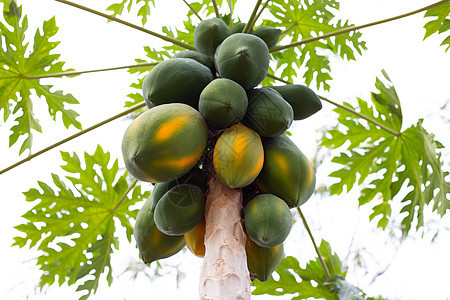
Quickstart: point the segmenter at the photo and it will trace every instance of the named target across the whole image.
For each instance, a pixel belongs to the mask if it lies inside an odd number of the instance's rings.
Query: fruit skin
[[[171,181],[184,175],[196,165],[206,146],[208,135],[208,127],[200,113],[188,105],[179,103],[172,103],[157,106],[143,113],[131,123],[125,132],[122,142],[122,152],[127,170],[137,179],[150,182],[160,182]]]
[[[223,132],[215,144],[213,155],[213,163],[217,178],[226,185],[232,188],[240,188],[250,184],[258,175],[262,168],[264,160],[264,152],[260,137],[257,133],[241,124],[236,124]]]
[[[204,218],[195,226],[195,227],[184,235],[188,249],[195,255],[201,258],[205,256],[206,247],[205,246],[204,241],[206,222]]]
[[[244,223],[248,237],[259,246],[264,247],[271,248],[283,243],[289,234],[292,227],[293,221],[292,215],[286,202],[278,197],[271,194],[260,194],[254,198],[246,205],[244,213]]]
[[[194,44],[196,48],[199,52],[209,56],[213,57],[217,46],[221,43],[231,34],[230,30],[227,25],[222,19],[216,18],[212,18],[205,20],[201,21],[194,31]]]
[[[164,194],[169,190],[175,186],[181,184],[191,184],[197,186],[205,193],[207,188],[206,185],[206,175],[195,165],[188,173],[181,177],[170,182],[166,182],[156,183],[153,189],[151,196],[153,200],[151,211],[154,212],[156,205]]]
[[[294,113],[294,120],[301,120],[306,118],[316,113],[322,108],[322,104],[319,98],[313,90],[308,87],[304,85],[289,84],[282,86],[272,86],[273,89],[280,93],[285,100],[292,106]]]
[[[258,133],[261,137],[272,137],[277,136],[285,132],[292,124],[294,115],[293,110],[289,103],[284,100],[278,92],[270,88],[262,88],[260,89],[254,89],[248,92],[249,103],[246,114],[243,120],[244,124]]]
[[[267,45],[269,49],[276,46],[282,33],[283,32],[279,29],[273,27],[267,26],[261,26],[253,31],[252,34],[253,34],[261,38]]]
[[[281,198],[287,203],[289,207],[296,207],[301,205],[307,201],[314,191],[315,187],[315,174],[312,166],[307,158],[286,135],[281,135],[273,138],[268,138],[263,141],[264,151],[264,165],[256,181],[257,186],[260,192],[273,194]]]
[[[262,39],[252,34],[236,33],[225,39],[217,50],[215,58],[216,68],[221,77],[230,79],[235,81],[241,85],[246,90],[252,89],[262,82],[262,80],[266,77],[269,66],[269,51],[267,46]]]
[[[211,70],[211,71],[214,76],[216,72],[215,68],[214,59],[211,57],[196,51],[188,50],[183,50],[185,51],[176,52],[178,53],[174,54],[172,58],[186,58],[195,60],[200,63],[207,67]]]
[[[231,34],[241,33],[245,27],[246,25],[246,23],[241,23],[243,22],[239,23],[238,23],[233,26],[231,30]],[[253,33],[253,29],[251,28],[249,32],[249,33]]]
[[[272,248],[260,247],[250,239],[248,237],[245,248],[247,256],[247,265],[252,278],[255,278],[262,282],[267,281],[278,266],[283,258],[284,254],[284,247],[282,243],[277,246]]]
[[[141,259],[147,264],[157,260],[169,257],[180,251],[184,247],[185,243],[184,236],[169,236],[162,233],[156,226],[154,222],[153,214],[150,210],[152,203],[151,196],[139,211],[136,218],[136,222],[134,228],[134,235],[140,254]]]
[[[202,190],[198,187],[190,184],[181,184],[172,188],[162,196],[156,206],[154,213],[154,220],[158,229],[165,234],[172,236],[183,235],[191,230],[200,222],[204,215],[204,209],[206,200]]]
[[[187,58],[172,58],[161,62],[152,69],[148,75],[144,78],[143,85],[143,95],[148,107],[156,106],[162,104],[178,102],[187,104],[195,108],[197,107],[200,94],[206,85],[213,80],[213,76],[209,68],[193,59]]]
[[[218,78],[209,83],[201,93],[199,103],[199,111],[206,120],[209,126],[214,129],[223,129],[238,123],[240,122],[246,113],[248,102],[247,96],[245,90],[237,83],[229,79],[223,78]]]

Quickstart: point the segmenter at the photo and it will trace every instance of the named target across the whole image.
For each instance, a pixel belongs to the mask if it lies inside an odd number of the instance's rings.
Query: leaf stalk
[[[192,13],[201,21],[203,21],[202,19],[196,10],[185,0],[182,1],[189,7],[189,8]]]
[[[403,18],[425,11],[443,4],[449,2],[450,0],[443,0],[413,11],[392,17],[358,26],[352,26],[328,33],[315,37],[305,39],[287,45],[277,46],[270,49],[270,53],[276,52],[284,50],[302,45],[320,40],[354,31],[365,28],[389,22]]]
[[[65,143],[82,135],[99,127],[112,121],[128,114],[140,108],[145,107],[146,103],[142,102],[126,110],[107,119],[81,131],[71,136],[57,142],[43,149],[12,165],[0,171],[0,175],[16,167],[21,165],[26,162],[52,149]]]
[[[249,33],[250,30],[253,26],[253,24],[255,20],[256,15],[260,5],[261,5],[262,0],[257,0],[257,3],[256,3],[253,11],[250,17],[248,22],[246,24],[242,32],[243,33]]]
[[[216,0],[214,0],[210,1],[212,2],[214,10],[216,17],[217,18],[221,19],[220,18],[220,15],[218,7]]]
[[[157,33],[144,28],[125,21],[121,20],[117,18],[83,6],[66,0],[54,0],[56,1],[88,12],[105,18],[111,21],[114,21],[127,26],[138,30],[154,36],[178,46],[182,48],[196,51],[195,47],[177,40],[177,39]]]

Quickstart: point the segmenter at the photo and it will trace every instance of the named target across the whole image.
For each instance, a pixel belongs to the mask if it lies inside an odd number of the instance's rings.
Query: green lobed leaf
[[[365,42],[361,40],[361,33],[357,32],[353,32],[322,40],[305,44],[295,49],[290,49],[284,50],[282,54],[277,56],[278,62],[277,69],[282,68],[282,78],[292,81],[297,75],[296,68],[302,66],[306,68],[303,76],[308,86],[315,79],[317,88],[323,87],[327,91],[330,87],[328,83],[331,79],[331,72],[330,63],[326,55],[322,54],[327,50],[333,54],[341,56],[344,59],[351,60],[355,59],[355,51],[361,54],[362,50],[366,50]],[[268,6],[272,15],[277,20],[273,21],[265,21],[263,25],[273,26],[284,30],[283,38],[290,43],[342,29],[347,27],[354,26],[347,21],[337,20],[332,12],[333,9],[339,9],[339,3],[334,0],[315,1],[303,0],[289,0],[283,1],[272,1]],[[290,9],[294,7],[297,9]]]
[[[113,14],[112,15],[116,17],[116,16],[121,15],[126,9],[129,13],[133,7],[140,5],[137,15],[138,16],[142,17],[141,21],[144,26],[147,22],[151,12],[151,5],[155,6],[154,0],[122,0],[122,2],[115,3],[110,5],[106,10],[112,12]]]
[[[70,174],[62,178],[52,173],[53,183],[38,182],[39,189],[33,188],[24,193],[26,200],[35,204],[33,208],[22,216],[27,222],[14,227],[23,234],[15,237],[14,245],[21,247],[28,245],[41,250],[41,254],[38,258],[37,262],[42,272],[40,286],[51,285],[57,280],[59,285],[65,282],[72,284],[78,283],[77,291],[88,291],[81,298],[86,299],[91,293],[96,291],[101,275],[106,272],[109,284],[112,279],[112,272],[110,260],[113,249],[118,249],[118,241],[115,234],[116,226],[115,219],[125,228],[128,240],[131,241],[133,230],[129,220],[136,218],[137,211],[130,208],[133,204],[149,197],[149,192],[142,192],[140,186],[134,187],[129,197],[128,189],[132,187],[127,181],[127,173],[119,170],[118,160],[112,161],[109,153],[105,153],[99,145],[93,155],[85,153],[84,164],[76,154],[71,155],[66,152],[60,152],[65,163],[61,168]]]
[[[450,3],[445,3],[430,9],[425,13],[424,18],[434,18],[423,26],[426,30],[424,37],[425,39],[434,34],[440,34],[445,32],[450,29]],[[441,44],[441,46],[446,46],[446,53],[450,48],[450,35],[445,38]]]
[[[379,218],[378,226],[385,229],[388,224],[391,213],[391,203],[396,199],[403,204],[401,211],[403,216],[402,223],[406,233],[411,229],[411,224],[416,220],[418,229],[423,225],[423,208],[433,200],[433,211],[443,216],[450,207],[450,201],[448,197],[450,186],[447,176],[448,172],[443,171],[443,164],[441,160],[439,150],[442,146],[422,126],[422,121],[401,132],[403,117],[399,98],[386,73],[382,72],[389,85],[377,78],[376,85],[379,93],[372,93],[371,103],[358,99],[359,107],[356,109],[347,103],[346,106],[398,133],[394,134],[368,122],[357,119],[349,112],[341,109],[337,109],[339,125],[327,131],[320,143],[324,146],[335,149],[340,148],[341,152],[339,156],[334,157],[332,161],[341,167],[329,175],[340,180],[329,187],[331,194],[341,195],[345,186],[348,193],[356,184],[366,186],[361,192],[359,202],[360,206],[376,200],[370,219]],[[402,188],[410,191],[404,197],[398,195]]]
[[[66,104],[75,104],[79,102],[70,94],[65,94],[61,91],[52,91],[52,85],[42,85],[38,79],[30,79],[26,77],[62,72],[65,62],[58,61],[60,54],[53,54],[54,49],[60,43],[52,40],[58,30],[54,17],[43,22],[42,30],[36,29],[32,50],[26,40],[26,35],[28,28],[28,20],[26,15],[22,17],[22,8],[11,0],[4,0],[4,8],[3,15],[6,23],[0,23],[0,32],[2,37],[0,45],[5,51],[0,52],[0,108],[3,113],[4,122],[13,114],[15,115],[15,123],[11,128],[12,132],[9,139],[10,147],[19,141],[19,138],[23,138],[19,154],[32,147],[32,135],[34,130],[41,133],[42,129],[33,111],[33,105],[39,99],[32,99],[31,93],[33,89],[39,98],[45,99],[49,109],[50,116],[56,121],[58,112],[61,112],[62,120],[66,128],[72,125],[81,130],[81,125],[76,119],[79,114],[70,109],[66,108]]]

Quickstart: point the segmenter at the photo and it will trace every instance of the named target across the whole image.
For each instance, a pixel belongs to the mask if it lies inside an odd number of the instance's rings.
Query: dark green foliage
[[[154,213],[154,221],[159,230],[168,235],[173,236],[183,235],[191,230],[202,220],[205,206],[205,197],[202,190],[198,187],[190,184],[180,184],[172,188],[164,194],[157,204]]]
[[[246,113],[248,102],[247,95],[244,89],[237,83],[229,79],[223,78],[218,78],[209,83],[201,93],[199,103],[199,111],[206,120],[209,126],[214,129],[224,129],[240,122]]]
[[[144,98],[148,106],[177,102],[184,103],[196,108],[198,104],[200,93],[213,78],[210,69],[198,62],[192,59],[182,58],[174,58],[169,60],[161,62],[151,70],[144,80],[142,89]]]
[[[144,263],[150,263],[154,261],[172,256],[181,250],[185,244],[184,236],[171,236],[163,234],[157,227],[154,220],[154,214],[151,209],[152,203],[152,198],[149,198],[138,212],[134,229],[134,236],[139,250],[140,256]]]
[[[206,55],[213,57],[216,50],[217,46],[221,43],[231,34],[230,30],[223,20],[216,18],[212,18],[210,19],[204,20],[195,28],[194,33],[194,44],[198,51]]]
[[[217,70],[221,77],[227,78],[238,82],[244,89],[249,90],[259,85],[266,76],[269,65],[269,54],[267,46],[260,38],[250,34],[236,33],[224,40],[217,52],[215,58]]]
[[[62,179],[57,174],[52,174],[53,181],[48,184],[43,182],[38,182],[39,189],[33,188],[24,193],[27,201],[34,204],[33,208],[22,216],[27,222],[14,227],[19,231],[25,234],[14,238],[14,245],[21,247],[30,246],[40,250],[37,263],[42,272],[40,286],[51,285],[57,280],[60,286],[66,281],[69,285],[79,283],[78,290],[85,290],[89,292],[81,298],[86,299],[91,293],[95,291],[104,272],[110,285],[112,281],[111,256],[114,249],[118,249],[119,243],[116,233],[116,226],[120,223],[125,229],[129,242],[133,231],[130,221],[136,217],[137,211],[131,208],[136,202],[149,197],[149,192],[142,193],[140,186],[134,187],[127,182],[127,172],[119,171],[119,164],[117,159],[112,161],[109,153],[105,153],[99,145],[94,154],[84,154],[84,164],[77,155],[61,152],[62,159],[65,163],[61,169],[71,174]]]
[[[248,92],[248,97],[249,103],[247,111],[243,120],[244,124],[258,133],[261,137],[275,137],[285,132],[291,125],[293,121],[294,115],[293,109],[289,103],[283,99],[281,95],[273,89],[265,87],[260,89],[255,89]]]
[[[345,185],[347,192],[351,190],[356,182],[360,185],[366,183],[366,187],[361,193],[359,200],[360,206],[375,200],[378,204],[374,208],[370,218],[381,217],[377,223],[381,228],[386,228],[391,214],[391,201],[399,199],[403,206],[401,210],[403,218],[402,222],[405,232],[409,231],[413,221],[417,219],[417,228],[423,226],[424,220],[423,212],[425,205],[433,203],[433,210],[442,216],[450,209],[449,193],[450,189],[450,183],[447,178],[448,172],[443,171],[440,150],[443,146],[433,138],[435,137],[423,128],[421,121],[405,130],[401,131],[403,117],[400,102],[393,85],[385,85],[381,80],[377,79],[376,84],[379,93],[372,93],[371,103],[358,99],[358,112],[382,124],[395,133],[390,132],[370,123],[361,122],[348,112],[344,110],[335,110],[339,115],[339,127],[328,130],[321,143],[323,146],[341,149],[341,154],[331,160],[342,167],[329,175],[340,180],[329,188],[331,194],[342,194]],[[412,189],[404,196],[396,196],[406,187]],[[382,73],[390,84],[389,76],[384,72]],[[347,107],[354,109],[350,104],[346,103]],[[372,177],[381,173],[384,175]],[[346,129],[340,129],[342,125]]]
[[[247,234],[250,239],[259,246],[263,247],[272,248],[284,242],[289,234],[292,227],[293,221],[292,215],[285,201],[271,194],[260,194],[255,197],[245,206],[244,217],[244,222]]]
[[[301,120],[306,118],[316,113],[322,108],[322,104],[319,98],[314,91],[313,91],[308,87],[304,85],[290,84],[289,85],[279,86],[272,86],[273,89],[280,93],[283,98],[290,104],[294,112],[294,120]]]
[[[273,27],[267,26],[261,26],[253,31],[251,33],[261,38],[267,45],[269,49],[276,46],[279,40],[282,33],[283,32],[279,29]]]

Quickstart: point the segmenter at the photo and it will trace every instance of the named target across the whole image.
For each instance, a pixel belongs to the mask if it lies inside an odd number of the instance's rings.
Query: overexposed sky
[[[433,37],[423,41],[425,19],[422,14],[361,31],[369,49],[355,62],[345,62],[338,58],[330,58],[333,78],[330,92],[318,92],[340,103],[354,100],[356,96],[367,100],[374,89],[375,78],[385,69],[394,83],[402,104],[404,119],[404,129],[415,123],[420,118],[425,118],[424,126],[446,145],[450,147],[449,125],[435,115],[450,98],[449,85],[450,52],[446,54],[439,45],[445,36]],[[322,198],[314,197],[302,207],[318,241],[325,238],[343,260],[350,251],[365,247],[365,262],[369,268],[369,274],[349,271],[349,280],[372,296],[380,295],[394,299],[444,299],[449,296],[447,271],[450,265],[446,255],[450,246],[450,232],[443,229],[435,244],[429,244],[430,236],[426,231],[422,239],[422,231],[402,244],[395,255],[396,245],[386,244],[388,233],[375,230],[373,224],[368,223],[369,208],[356,209],[356,191],[348,196]],[[21,193],[37,186],[36,181],[51,182],[51,172],[62,174],[59,151],[77,152],[80,157],[85,150],[92,154],[98,144],[118,158],[122,166],[120,145],[122,134],[130,121],[122,118],[47,153],[5,174],[0,175],[0,188],[2,192],[3,208],[0,212],[0,263],[2,270],[0,277],[0,299],[78,299],[74,286],[51,287],[39,292],[36,288],[41,274],[35,264],[37,251],[10,247],[17,232],[12,228],[22,222],[20,216],[32,207]],[[28,15],[30,34],[46,20],[55,15],[60,30],[56,39],[62,41],[57,49],[67,67],[84,70],[133,64],[135,58],[144,57],[143,46],[158,47],[163,44],[156,38],[119,24],[107,23],[104,19],[50,0],[32,1],[19,1],[23,6],[23,13]],[[129,263],[137,261],[137,250],[122,239],[120,248],[112,258],[114,281],[110,288],[103,284],[91,299],[100,300],[139,299],[143,297],[150,299],[198,299],[197,287],[201,260],[188,253],[165,260],[171,265],[182,263],[180,267],[186,276],[177,288],[175,272],[163,279],[149,280],[143,275],[133,282],[126,273],[121,275]],[[80,114],[79,120],[85,128],[121,111],[127,94],[134,91],[129,88],[132,79],[126,70],[81,75],[75,78],[48,79],[43,83],[54,84],[56,88],[72,94],[82,103],[75,108]],[[403,13],[433,3],[432,1],[342,0],[339,15],[357,25]],[[335,119],[331,105],[324,103],[323,110],[307,120],[295,122],[291,130],[296,144],[310,158],[314,157],[319,136],[318,130]],[[34,110],[41,123],[44,133],[34,135],[33,151],[37,151],[76,132],[74,128],[64,129],[61,120],[56,127],[48,115],[45,101],[34,101]],[[187,8],[181,0],[160,0],[146,27],[155,30],[169,21],[176,26],[183,19]],[[295,256],[303,263],[316,256],[302,226],[298,221],[286,243],[286,254]],[[17,157],[19,146],[8,148],[8,137],[13,118],[0,126],[1,169],[26,156]],[[327,176],[334,166],[326,162],[318,172],[318,185],[332,182]],[[237,7],[236,11],[242,20],[248,19],[255,1],[244,1],[246,5]],[[449,217],[426,224],[429,230],[449,226]],[[371,274],[392,262],[387,272],[371,284]],[[101,11],[108,1],[78,1]],[[282,299],[262,295],[254,299]]]

